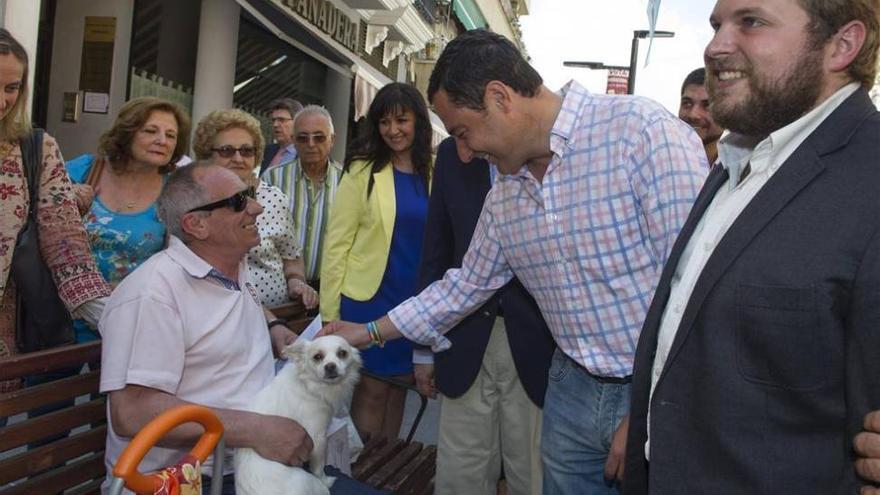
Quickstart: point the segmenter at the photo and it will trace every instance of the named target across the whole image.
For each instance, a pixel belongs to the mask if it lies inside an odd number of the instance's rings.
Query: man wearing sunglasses
[[[106,461],[111,467],[128,442],[149,420],[170,407],[184,403],[196,403],[211,407],[224,423],[228,447],[251,446],[267,458],[293,466],[305,461],[313,443],[302,426],[288,419],[245,412],[256,393],[274,376],[273,355],[296,337],[280,324],[267,328],[266,318],[247,276],[244,259],[249,249],[259,243],[260,237],[254,222],[263,209],[254,199],[254,192],[230,170],[200,162],[177,170],[170,177],[158,201],[158,212],[171,235],[169,246],[149,259],[119,285],[109,303],[99,326],[103,337],[101,391],[109,392],[110,402]],[[175,445],[192,445],[201,433],[199,427],[181,427],[165,437],[166,445],[151,450],[140,466],[151,471],[174,462],[186,452]],[[227,473],[231,472],[232,462],[225,463]]]
[[[323,241],[330,210],[342,172],[342,166],[329,158],[335,139],[332,117],[325,108],[317,105],[308,105],[295,115],[293,123],[293,138],[298,157],[293,161],[268,169],[261,177],[268,183],[278,187],[290,198],[290,207],[296,239],[302,247],[306,280],[313,289],[319,290],[320,261]]]

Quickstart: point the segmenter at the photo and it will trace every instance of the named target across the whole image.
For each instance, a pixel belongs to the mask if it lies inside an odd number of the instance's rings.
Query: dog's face
[[[321,337],[311,341],[296,341],[289,349],[289,353],[293,359],[304,373],[311,379],[326,383],[335,383],[352,380],[356,382],[361,364],[361,360],[358,350],[354,348],[343,338],[333,335]]]

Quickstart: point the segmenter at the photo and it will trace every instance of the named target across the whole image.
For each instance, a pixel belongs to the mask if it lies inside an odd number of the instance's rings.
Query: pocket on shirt
[[[826,379],[830,359],[828,348],[818,322],[815,290],[810,287],[792,287],[743,284],[737,287],[736,359],[739,371],[746,380],[758,384],[789,389],[810,389],[822,386]]]

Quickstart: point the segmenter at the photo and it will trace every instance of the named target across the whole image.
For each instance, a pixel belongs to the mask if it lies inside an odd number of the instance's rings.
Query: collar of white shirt
[[[762,140],[729,131],[719,142],[719,160],[729,173],[729,186],[732,190],[739,184],[741,171],[747,163],[751,163],[751,175],[760,175],[774,172],[809,136],[844,101],[858,89],[859,83],[854,82],[844,86],[819,105],[795,121],[782,128],[775,131]]]

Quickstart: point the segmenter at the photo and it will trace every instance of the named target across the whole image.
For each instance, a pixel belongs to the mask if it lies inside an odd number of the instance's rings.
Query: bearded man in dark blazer
[[[864,414],[880,405],[880,116],[867,93],[874,84],[880,40],[880,3],[875,0],[718,0],[709,21],[716,33],[704,52],[711,109],[716,122],[731,131],[719,144],[719,164],[714,167],[667,261],[641,334],[636,355],[624,482],[624,494],[856,494],[864,483],[853,468],[853,437],[861,430]]]

